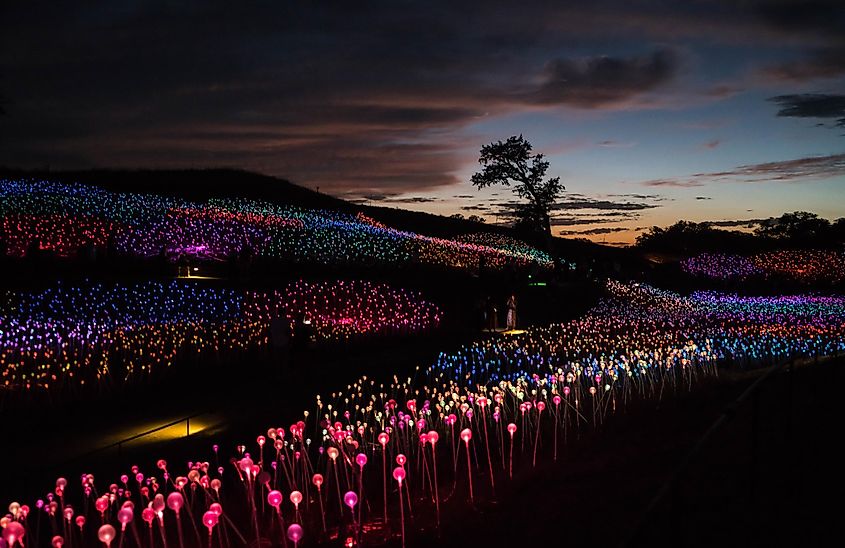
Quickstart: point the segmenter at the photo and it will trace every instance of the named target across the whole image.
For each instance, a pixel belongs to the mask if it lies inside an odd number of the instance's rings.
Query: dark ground
[[[10,451],[0,451],[0,468],[18,470],[18,474],[0,476],[0,501],[13,498],[30,500],[45,494],[59,475],[71,478],[97,469],[99,477],[116,477],[134,463],[146,468],[159,457],[185,455],[185,460],[198,458],[198,453],[206,454],[213,443],[218,443],[226,456],[237,444],[250,442],[270,426],[288,425],[293,418],[301,417],[303,409],[314,409],[314,396],[341,389],[364,374],[375,379],[389,379],[393,374],[412,375],[416,367],[425,368],[441,353],[482,335],[477,329],[473,311],[479,292],[503,293],[498,298],[504,302],[504,286],[478,287],[479,281],[465,278],[445,284],[430,283],[423,294],[446,311],[442,329],[418,337],[380,338],[344,346],[333,345],[276,354],[264,349],[234,358],[214,360],[208,358],[175,364],[171,370],[124,387],[108,387],[67,396],[66,401],[58,402],[31,396],[27,401],[8,396],[0,413],[7,440],[15,440]],[[523,286],[519,291],[521,325],[560,321],[579,315],[595,302],[599,288],[590,282],[578,282],[555,288]],[[203,429],[188,440],[170,439],[184,437],[185,423],[157,435],[145,438],[109,449],[102,448],[142,432],[195,413],[204,413],[193,421],[192,432]],[[214,280],[185,283],[222,283]]]
[[[430,529],[409,535],[409,545],[474,546],[478,545],[521,546],[825,546],[836,529],[835,514],[842,504],[825,502],[842,492],[843,482],[837,471],[838,405],[844,360],[807,366],[779,375],[761,391],[757,405],[757,456],[752,459],[752,404],[737,410],[734,420],[718,433],[697,457],[672,498],[664,499],[653,513],[644,516],[645,509],[707,427],[760,373],[724,371],[719,381],[709,381],[658,402],[643,402],[617,414],[597,431],[586,431],[563,449],[554,464],[546,447],[536,470],[523,462],[512,483],[501,482],[495,503],[485,499],[482,476],[478,479],[481,502],[472,510],[458,500],[444,504],[444,528],[438,539]],[[162,379],[73,404],[2,410],[5,450],[0,453],[0,467],[17,473],[0,475],[0,501],[30,502],[46,493],[60,474],[72,480],[83,472],[94,472],[101,481],[112,480],[134,463],[150,471],[156,458],[165,457],[174,463],[209,458],[211,444],[218,443],[227,457],[237,443],[250,443],[270,425],[286,425],[312,404],[314,395],[340,389],[363,373],[378,379],[428,365],[439,352],[455,347],[478,335],[459,326],[473,325],[467,287],[456,286],[440,290],[435,299],[448,310],[463,310],[464,317],[452,318],[440,332],[426,336],[296,352],[286,366],[282,357],[258,352],[235,363],[186,364]],[[520,311],[525,322],[546,323],[580,314],[597,296],[593,285],[576,283],[557,290],[524,287],[520,294]],[[124,437],[194,412],[208,412],[194,421],[194,428],[205,428],[186,439],[145,438],[118,448],[89,452]],[[432,521],[421,515],[411,529]],[[555,319],[539,312],[555,310]]]

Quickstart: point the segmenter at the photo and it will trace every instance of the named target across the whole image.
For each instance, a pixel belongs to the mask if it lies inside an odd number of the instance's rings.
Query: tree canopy
[[[481,148],[479,160],[482,170],[474,174],[471,179],[473,185],[479,189],[495,185],[511,187],[514,193],[524,201],[515,205],[511,213],[516,218],[516,227],[551,236],[550,214],[559,196],[565,189],[558,177],[545,179],[546,173],[550,165],[544,158],[544,154],[532,154],[532,145],[521,135],[510,137],[505,141],[498,141],[485,145]]]
[[[654,227],[637,237],[637,246],[644,250],[687,254],[703,252],[753,252],[778,248],[824,248],[841,246],[845,241],[845,218],[831,222],[812,213],[798,211],[760,221],[752,233],[721,229],[706,222],[699,223],[682,220],[666,228]]]

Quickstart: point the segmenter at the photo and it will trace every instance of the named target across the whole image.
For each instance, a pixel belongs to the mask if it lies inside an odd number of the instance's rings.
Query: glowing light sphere
[[[109,505],[109,501],[107,497],[99,497],[95,502],[95,509],[101,513],[105,512]]]
[[[470,429],[469,428],[465,428],[460,432],[460,436],[461,440],[468,444],[472,437],[472,433]]]
[[[210,533],[217,524],[219,519],[219,515],[211,510],[207,510],[203,515],[202,520],[203,524],[207,527]]]
[[[102,542],[108,547],[113,539],[115,538],[116,534],[114,527],[109,524],[104,524],[99,528],[98,533],[98,539]]]
[[[344,496],[344,503],[352,510],[358,502],[358,498],[357,494],[353,491],[348,491]]]
[[[368,459],[365,453],[360,453],[356,455],[356,462],[360,468],[362,468],[367,464],[368,460]]]
[[[283,499],[282,493],[277,490],[273,490],[268,493],[267,498],[268,503],[274,508],[278,509]]]
[[[298,543],[302,539],[304,534],[302,527],[298,524],[294,523],[289,526],[287,530],[287,538],[294,543]]]
[[[125,507],[118,511],[117,517],[123,528],[125,529],[126,525],[132,522],[134,515],[133,509],[129,507]]]
[[[324,479],[322,475],[318,473],[315,473],[312,477],[312,484],[316,486],[318,490],[319,490],[324,481]]]
[[[173,511],[178,514],[180,510],[184,504],[184,499],[181,493],[174,491],[167,496],[167,507]]]
[[[289,494],[289,499],[294,506],[298,509],[299,504],[303,501],[303,496],[300,491],[294,490]]]
[[[21,543],[26,533],[25,528],[19,523],[15,521],[10,521],[2,530],[2,537],[10,548],[11,548],[17,543]]]
[[[393,478],[401,484],[406,477],[406,473],[405,469],[401,466],[396,466],[393,471]]]

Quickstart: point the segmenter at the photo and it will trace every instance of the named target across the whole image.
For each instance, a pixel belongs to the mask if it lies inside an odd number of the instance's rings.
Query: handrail
[[[94,449],[73,458],[75,460],[117,447],[119,450],[123,444],[136,440],[177,425],[183,422],[187,423],[186,437],[190,436],[190,420],[199,416],[205,415],[209,413],[208,411],[203,411],[179,418],[164,425],[160,425],[156,427],[140,433]]]
[[[738,410],[751,398],[756,395],[762,385],[788,365],[790,372],[794,365],[796,358],[792,356],[774,365],[765,373],[759,377],[740,394],[734,401],[727,405],[725,409],[697,441],[690,451],[686,454],[670,477],[665,481],[660,489],[652,499],[641,516],[635,529],[622,544],[623,547],[632,546],[637,537],[642,531],[648,519],[656,509],[671,492],[683,474],[694,460],[704,448],[711,437],[736,416]]]

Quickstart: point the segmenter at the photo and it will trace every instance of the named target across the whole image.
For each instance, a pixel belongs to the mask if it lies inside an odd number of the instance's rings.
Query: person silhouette
[[[517,306],[515,294],[512,293],[508,299],[506,305],[507,310],[506,321],[506,326],[508,331],[514,330],[516,327],[517,318],[516,313],[516,306]]]

